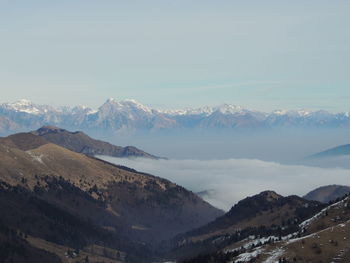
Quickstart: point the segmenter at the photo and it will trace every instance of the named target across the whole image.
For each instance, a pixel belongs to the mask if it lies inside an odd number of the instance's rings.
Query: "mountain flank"
[[[350,193],[350,186],[336,185],[326,185],[328,186],[323,186],[316,189],[306,194],[303,198],[307,199],[308,200],[313,200],[318,201],[323,203],[327,203],[331,201],[333,201],[349,193]]]
[[[41,137],[52,143],[59,145],[72,151],[89,155],[93,156],[98,155],[105,155],[115,157],[140,157],[154,159],[159,159],[159,157],[152,155],[132,146],[120,147],[122,146],[116,146],[104,141],[96,140],[90,137],[84,133],[79,131],[75,132],[71,132],[57,127],[51,126],[44,126],[36,131],[30,132],[33,134]]]
[[[8,211],[1,216],[0,223],[14,233],[21,233],[20,237],[13,241],[15,245],[33,247],[41,254],[43,248],[61,259],[67,259],[65,252],[74,258],[69,262],[86,262],[82,255],[89,257],[89,262],[148,262],[153,255],[153,249],[158,244],[181,233],[206,224],[224,213],[220,210],[216,209],[191,192],[167,180],[147,174],[138,172],[132,169],[111,164],[87,155],[75,152],[48,141],[45,137],[29,133],[21,133],[0,139],[0,211]],[[10,260],[10,255],[0,254],[0,260]],[[16,235],[5,235],[6,240]],[[72,251],[78,256],[73,257]]]
[[[281,236],[297,231],[299,223],[320,211],[325,206],[316,201],[309,201],[297,196],[290,196],[284,197],[273,191],[264,191],[264,192],[242,200],[232,207],[230,211],[215,220],[204,226],[199,228],[177,236],[173,241],[174,248],[168,255],[170,259],[180,261],[195,255],[206,253],[213,251],[218,251],[228,246],[239,246],[240,242],[252,236],[272,235]],[[212,261],[216,263],[221,261]]]
[[[257,233],[246,238],[242,238],[239,240],[232,240],[228,242],[219,249],[213,252],[206,252],[191,259],[182,261],[182,263],[212,263],[210,262],[225,263],[231,262],[240,263],[247,262],[262,263],[321,262],[346,263],[350,261],[350,199],[348,195],[338,199],[302,222],[298,222],[292,230],[284,234],[280,235],[268,231]]]

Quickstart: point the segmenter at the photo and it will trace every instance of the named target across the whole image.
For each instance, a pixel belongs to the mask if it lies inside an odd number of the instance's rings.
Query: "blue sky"
[[[350,110],[350,15],[350,1],[333,0],[257,1],[189,1],[176,0],[148,1],[92,1],[86,0],[32,1],[0,0],[0,82],[1,102],[27,98],[39,103],[49,103],[55,105],[67,105],[84,104],[95,108],[111,97],[118,99],[133,98],[145,104],[156,107],[171,108],[229,103],[265,110],[284,108],[297,108],[324,109],[332,111]]]

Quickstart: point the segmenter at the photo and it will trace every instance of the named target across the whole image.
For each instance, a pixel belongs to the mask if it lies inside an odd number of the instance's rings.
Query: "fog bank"
[[[265,190],[273,190],[283,195],[290,195],[295,194],[301,196],[317,187],[329,184],[335,184],[350,185],[350,170],[339,168],[325,168],[291,165],[285,165],[274,162],[270,162],[253,159],[200,160],[168,160],[132,159],[122,159],[103,156],[98,157],[120,165],[124,165],[135,169],[168,179],[194,192],[208,191],[203,198],[215,206],[227,210],[234,204],[249,195],[253,195]]]

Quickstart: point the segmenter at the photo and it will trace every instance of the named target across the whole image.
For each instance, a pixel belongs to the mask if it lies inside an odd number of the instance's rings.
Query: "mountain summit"
[[[118,146],[113,145],[107,142],[102,141],[93,139],[84,133],[79,131],[75,132],[71,132],[54,126],[44,126],[35,131],[31,132],[33,134],[44,138],[48,141],[55,144],[59,145],[72,151],[89,155],[93,156],[98,155],[105,155],[115,157],[139,157],[155,159],[159,159],[159,157],[152,155],[132,146],[128,146],[124,147]]]

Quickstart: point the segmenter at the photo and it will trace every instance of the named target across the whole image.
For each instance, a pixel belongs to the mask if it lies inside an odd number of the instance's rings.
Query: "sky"
[[[73,105],[82,104],[95,108],[99,106],[110,96],[119,100],[131,98],[153,107],[162,108],[179,108],[230,103],[260,110],[287,109],[323,109],[333,111],[348,111],[350,96],[350,15],[350,1],[343,0],[247,1],[169,0],[129,1],[107,0],[99,1],[81,0],[39,1],[0,0],[0,102],[14,101],[25,97],[37,103],[56,105]]]

